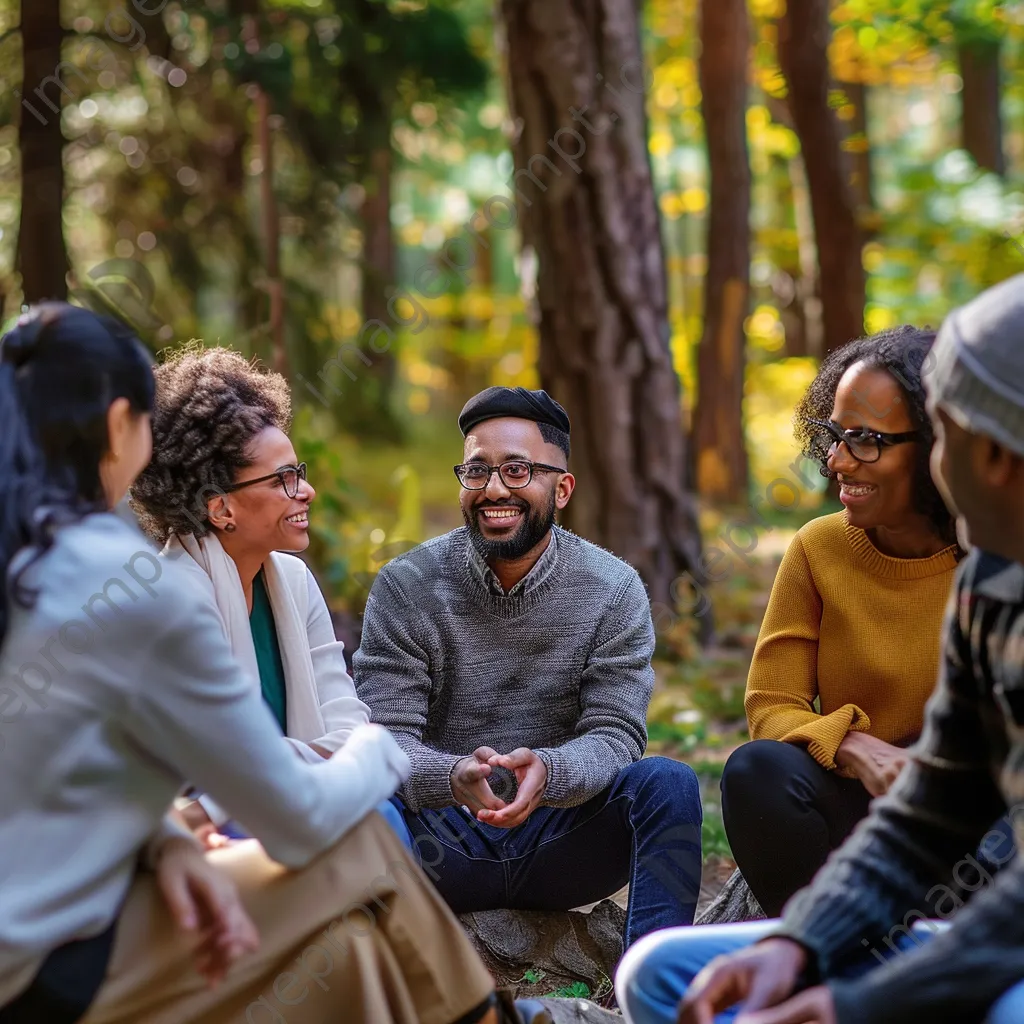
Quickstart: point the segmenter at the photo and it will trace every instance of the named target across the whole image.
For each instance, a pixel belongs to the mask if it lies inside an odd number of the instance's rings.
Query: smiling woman
[[[228,349],[186,350],[157,368],[153,460],[132,489],[132,502],[146,531],[164,547],[164,555],[178,561],[218,606],[233,652],[262,694],[281,731],[304,759],[316,761],[342,747],[353,730],[369,721],[368,709],[357,697],[323,597],[308,567],[292,554],[308,547],[309,511],[316,494],[289,439],[290,400],[287,382],[278,374],[264,371]],[[194,828],[238,833],[223,811],[205,795],[198,794],[183,810]],[[387,806],[384,814],[398,823]]]
[[[844,512],[815,519],[798,532],[779,568],[750,666],[745,703],[752,740],[731,755],[722,776],[723,814],[732,851],[754,895],[768,914],[775,917],[791,895],[806,884],[867,811],[871,798],[885,793],[906,761],[906,748],[921,733],[925,703],[937,680],[941,620],[958,558],[954,525],[928,473],[932,431],[926,412],[921,373],[935,335],[912,327],[902,327],[851,343],[829,354],[797,410],[796,433],[806,456],[819,461],[823,475],[837,480]]]

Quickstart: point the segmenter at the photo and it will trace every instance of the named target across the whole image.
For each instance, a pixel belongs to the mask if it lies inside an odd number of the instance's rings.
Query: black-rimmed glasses
[[[496,466],[490,466],[482,462],[473,462],[454,466],[454,472],[463,488],[470,490],[481,490],[486,488],[493,473],[497,472],[502,483],[509,489],[517,489],[525,487],[531,482],[534,471],[564,473],[568,470],[550,465],[521,460],[511,460]]]
[[[828,450],[828,456],[832,455],[840,444],[845,444],[853,457],[858,461],[864,463],[873,463],[880,460],[882,448],[919,440],[921,436],[921,431],[910,431],[898,433],[889,433],[860,428],[845,429],[833,421],[821,421],[809,418],[808,422],[820,428],[832,438],[832,443]]]
[[[224,490],[228,493],[277,478],[280,482],[285,494],[290,498],[294,498],[298,495],[299,481],[307,480],[307,466],[304,462],[294,466],[288,466],[282,467],[267,475],[230,485]]]

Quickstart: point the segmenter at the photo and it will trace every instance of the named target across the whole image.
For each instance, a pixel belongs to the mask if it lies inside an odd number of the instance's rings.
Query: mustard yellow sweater
[[[845,511],[815,519],[799,530],[781,562],[758,638],[748,678],[745,704],[751,737],[779,740],[801,745],[826,769],[836,769],[835,752],[849,730],[863,731],[892,744],[904,745],[916,738],[922,729],[924,706],[937,681],[942,620],[957,564],[955,546],[928,558],[902,560],[879,553],[864,531],[849,525]],[[811,705],[820,697],[820,715]]]

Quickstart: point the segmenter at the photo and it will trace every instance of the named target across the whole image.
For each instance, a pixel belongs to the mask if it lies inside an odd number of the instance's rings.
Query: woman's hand
[[[853,771],[873,797],[884,795],[894,782],[909,759],[908,753],[905,749],[894,746],[863,732],[852,731],[846,735],[836,752],[835,759],[839,766]]]
[[[158,883],[172,916],[179,928],[186,932],[196,932],[200,938],[194,954],[197,969],[214,988],[225,975],[232,964],[245,954],[257,949],[259,941],[258,932],[242,903],[232,879],[207,861],[202,851],[192,842],[183,838],[170,838],[158,849],[155,870]]]

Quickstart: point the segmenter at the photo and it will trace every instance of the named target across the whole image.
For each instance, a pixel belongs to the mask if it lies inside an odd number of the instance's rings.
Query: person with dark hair
[[[701,877],[701,808],[697,778],[687,765],[658,756],[641,760],[646,744],[646,713],[653,686],[654,631],[644,584],[630,565],[554,524],[571,497],[576,483],[568,468],[570,424],[564,409],[543,391],[493,386],[468,400],[458,420],[465,439],[463,462],[454,467],[465,525],[388,563],[375,579],[365,612],[361,645],[353,660],[358,693],[411,758],[412,771],[397,800],[424,864],[449,904],[460,913],[497,908],[562,910],[601,900],[630,882],[625,944],[660,926],[692,923]]]
[[[818,876],[788,904],[781,921],[670,930],[651,936],[628,953],[616,976],[616,990],[627,1024],[875,1024],[912,1022],[1018,1024],[1024,1019],[1024,811],[1024,433],[1024,274],[992,288],[945,318],[926,373],[927,409],[936,440],[931,452],[932,474],[971,550],[959,565],[945,615],[939,683],[928,703],[924,731],[899,778]],[[974,853],[977,848],[1003,868],[994,876]],[[998,814],[1013,827],[1013,836],[989,826]]]
[[[408,758],[381,726],[361,724],[332,757],[307,764],[283,741],[273,716],[231,654],[217,608],[173,561],[157,559],[139,529],[112,512],[150,457],[154,384],[147,351],[123,324],[76,307],[49,303],[25,314],[0,343],[0,568],[6,586],[0,606],[0,1004],[0,1024],[165,1024],[277,1019],[314,1024],[387,1024],[522,1021],[514,1006],[500,1005],[491,980],[459,925],[394,834],[372,810],[408,774]],[[258,839],[207,853],[169,808],[186,779],[201,784]]]
[[[233,651],[298,755],[314,762],[341,748],[354,730],[370,721],[368,709],[357,697],[325,600],[311,571],[295,554],[309,545],[309,517],[315,493],[288,437],[292,412],[287,380],[226,349],[191,346],[157,366],[152,459],[131,488],[131,502],[146,533],[162,546],[164,555],[177,561],[218,607]],[[195,829],[208,834],[212,829],[235,838],[242,833],[208,794],[194,792],[180,810]],[[406,843],[411,841],[400,816],[386,801],[379,808]]]
[[[729,756],[722,776],[723,820],[737,866],[766,915],[777,917],[786,901],[809,881],[868,811],[870,801],[888,789],[909,757],[906,748],[919,736],[938,666],[942,614],[959,557],[954,522],[929,475],[928,461],[933,435],[926,411],[921,371],[935,334],[905,326],[852,342],[828,355],[796,411],[796,433],[805,456],[819,463],[823,474],[837,480],[844,511],[815,519],[797,532],[780,565],[752,658],[745,701],[751,739]]]

